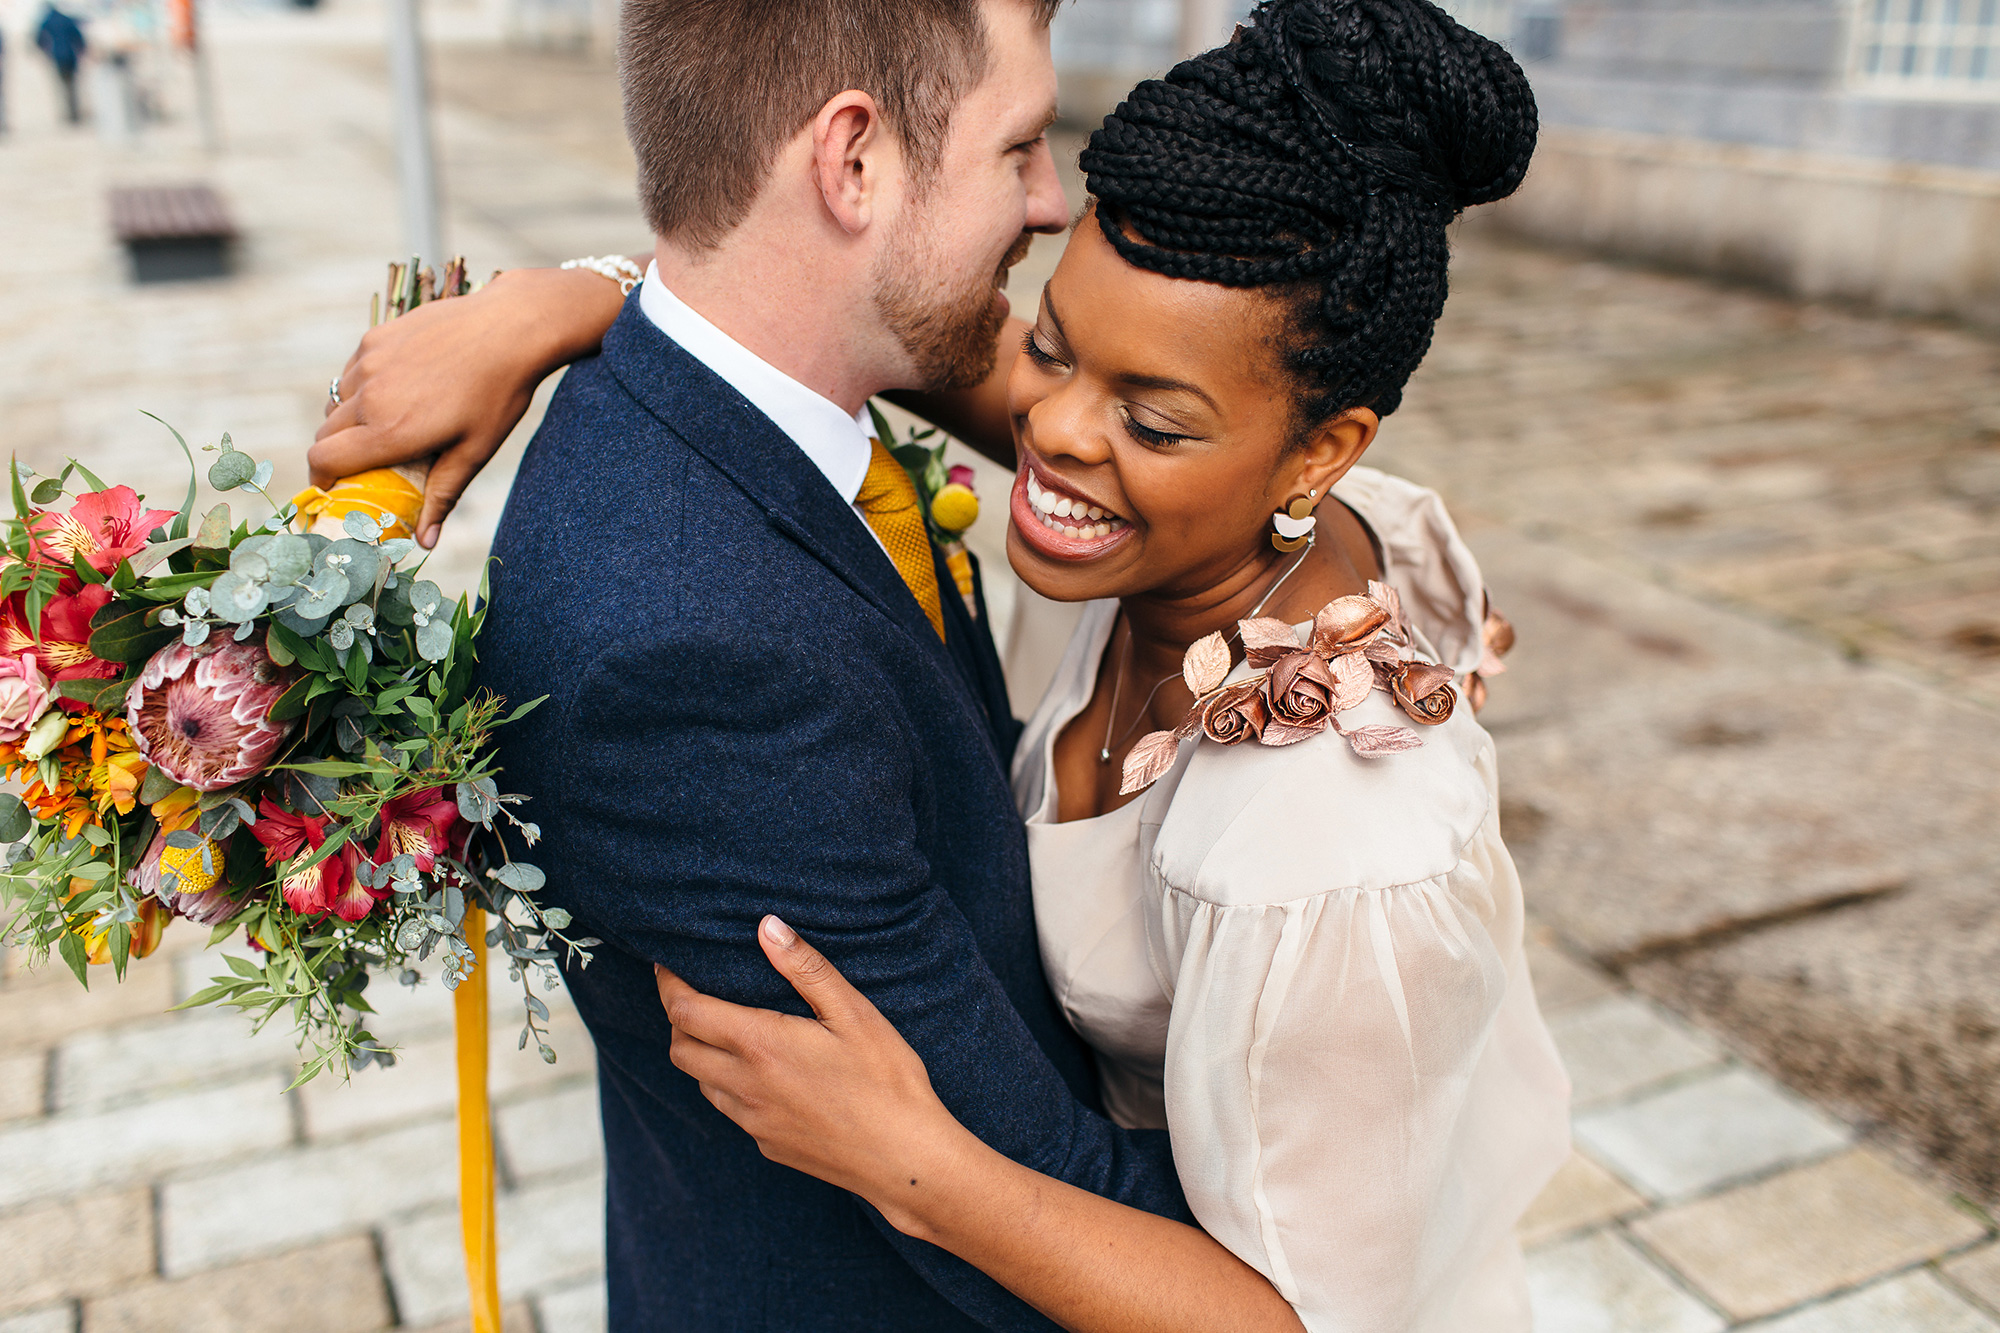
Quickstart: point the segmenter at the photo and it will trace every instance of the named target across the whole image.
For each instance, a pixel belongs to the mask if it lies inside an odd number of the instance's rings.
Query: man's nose
[[[1048,142],[1044,139],[1036,147],[1029,161],[1025,175],[1027,198],[1025,231],[1054,234],[1062,232],[1068,224],[1069,213],[1061,182]]]

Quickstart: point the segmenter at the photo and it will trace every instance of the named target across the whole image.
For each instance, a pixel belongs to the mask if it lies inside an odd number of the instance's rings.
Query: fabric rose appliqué
[[[1183,679],[1197,699],[1179,727],[1143,736],[1124,761],[1120,793],[1139,791],[1160,778],[1175,762],[1180,742],[1198,734],[1224,746],[1252,740],[1271,746],[1292,745],[1331,729],[1343,737],[1357,755],[1373,758],[1413,749],[1423,743],[1417,732],[1405,726],[1346,726],[1341,718],[1380,688],[1415,722],[1431,727],[1449,719],[1458,699],[1450,669],[1417,657],[1395,589],[1371,580],[1367,593],[1336,598],[1316,614],[1307,643],[1302,645],[1292,626],[1274,618],[1245,619],[1236,626],[1248,664],[1259,673],[1226,685],[1233,662],[1227,639],[1218,631],[1191,645],[1184,656]]]

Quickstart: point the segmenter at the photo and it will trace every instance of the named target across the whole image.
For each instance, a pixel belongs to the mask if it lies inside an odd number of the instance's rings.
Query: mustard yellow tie
[[[896,568],[941,639],[945,638],[941,599],[930,540],[914,484],[879,439],[873,439],[870,466],[853,503],[882,542]]]

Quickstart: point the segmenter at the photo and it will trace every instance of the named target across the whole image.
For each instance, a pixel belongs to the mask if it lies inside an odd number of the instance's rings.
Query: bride
[[[971,1136],[933,1092],[920,1059],[826,956],[769,916],[759,942],[817,1017],[741,1008],[660,974],[677,1064],[774,1159],[859,1194],[901,1231],[952,1251],[1070,1329],[1284,1329],[1526,1333],[1531,1324],[1514,1223],[1565,1156],[1567,1084],[1533,998],[1523,954],[1523,896],[1498,825],[1494,745],[1464,702],[1488,645],[1481,575],[1434,494],[1358,464],[1427,348],[1445,293],[1447,224],[1462,208],[1510,193],[1533,150],[1534,103],[1513,61],[1421,0],[1271,0],[1232,42],[1135,89],[1082,155],[1092,198],[1014,356],[981,388],[916,404],[1016,466],[1007,549],[1016,572],[1041,594],[1089,605],[1014,758],[1014,793],[1028,830],[1040,948],[1053,995],[1096,1053],[1106,1109],[1123,1126],[1167,1128],[1192,1214],[1228,1255],[1192,1243],[1201,1233],[1036,1174]],[[394,419],[397,366],[476,362],[370,454],[316,450],[315,467],[357,471],[471,439],[474,456],[506,434],[546,366],[503,348],[497,330],[545,321],[582,349],[610,322],[597,287],[509,287],[407,328],[343,378]],[[1226,1309],[1192,1307],[1165,1274],[1239,1261],[1263,1280]]]

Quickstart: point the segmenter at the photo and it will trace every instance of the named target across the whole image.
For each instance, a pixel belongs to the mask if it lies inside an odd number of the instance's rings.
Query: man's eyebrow
[[[1199,398],[1213,411],[1220,413],[1220,407],[1211,396],[1195,384],[1167,376],[1136,374],[1121,374],[1116,377],[1119,383],[1137,388],[1186,393]],[[1043,305],[1058,335],[1066,344],[1068,340],[1048,286],[1044,288]]]

